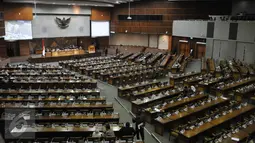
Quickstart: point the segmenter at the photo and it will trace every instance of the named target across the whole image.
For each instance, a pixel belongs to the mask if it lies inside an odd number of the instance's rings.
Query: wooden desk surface
[[[240,132],[230,135],[232,136],[228,138],[223,140],[222,143],[238,143],[238,141],[236,141],[235,141],[230,138],[235,138],[239,139],[239,141],[244,141],[245,139],[249,137],[249,134],[242,130],[238,131]]]
[[[253,123],[253,124],[248,126],[247,128],[243,129],[242,130],[247,133],[250,134],[251,134],[255,133],[255,123]]]
[[[142,71],[140,71],[136,73],[134,73],[131,71],[127,73],[122,74],[118,76],[110,76],[110,78],[114,80],[115,79],[122,78],[123,77],[127,77],[139,75],[144,74],[149,74],[154,73],[154,71],[150,71],[144,70]],[[160,72],[160,69],[159,70]]]
[[[235,110],[231,113],[228,114],[224,116],[222,116],[217,119],[215,119],[210,122],[208,122],[199,127],[192,130],[188,130],[183,133],[182,135],[186,137],[187,138],[191,138],[205,131],[222,123],[230,120],[244,113],[253,109],[255,109],[255,107],[253,105],[249,105],[245,107],[243,107],[243,108],[239,110]]]
[[[67,98],[41,98],[43,99],[35,98],[31,99],[17,98],[0,98],[0,102],[13,102],[17,101],[22,102],[44,102],[49,101],[47,102],[54,101],[93,101],[97,102],[98,100],[98,102],[102,101],[102,102],[107,100],[104,98],[96,98],[80,99],[74,99],[66,97]]]
[[[204,97],[207,97],[207,95],[201,94],[200,95],[196,95],[193,97],[187,98],[183,100],[179,101],[177,101],[171,104],[171,103],[168,104],[162,108],[161,109],[161,110],[165,110],[170,108],[184,104],[195,100],[200,99]]]
[[[144,95],[148,93],[157,91],[162,90],[168,89],[174,87],[171,85],[166,85],[168,86],[159,87],[150,89],[143,92],[140,92],[132,95],[136,97],[137,96],[139,96]]]
[[[187,74],[179,76],[172,76],[171,75],[170,80],[176,80],[185,78],[198,75],[202,73],[198,72],[195,72],[193,73]]]
[[[117,115],[111,115],[95,116],[79,115],[63,116],[39,116],[34,118],[28,119],[31,120],[84,120],[88,119],[91,120],[104,119],[108,120],[106,119],[117,119],[121,118],[119,116],[119,114],[115,114]],[[10,119],[1,119],[4,120],[12,120]]]
[[[5,90],[0,90],[0,94],[63,94],[61,93],[66,94],[73,94],[73,93],[77,94],[94,93],[100,93],[100,90],[98,89],[76,89],[78,90],[74,89],[75,90],[71,89],[66,89],[64,90],[60,89],[56,89],[52,90],[54,89],[44,90],[7,90],[3,89]]]
[[[73,126],[75,127],[25,127],[21,129],[14,129],[10,132],[13,133],[18,133],[22,132],[29,133],[51,132],[93,132],[97,129],[101,130],[99,131],[104,131],[104,127],[103,126],[101,127],[91,126],[93,127],[88,126],[80,127]],[[117,125],[115,126],[111,126],[111,129],[116,132],[117,130],[118,132],[121,128],[121,127]]]
[[[189,103],[195,100],[201,99],[202,98],[207,97],[207,95],[201,94],[200,95],[196,95],[193,97],[187,98],[180,101],[177,101],[173,103],[169,103],[161,108],[162,109],[159,109],[161,113],[163,110],[167,110],[177,106],[183,105],[187,103]],[[157,113],[157,111],[152,110],[152,111],[145,109],[146,111],[152,114]]]
[[[88,65],[89,66],[93,66],[102,65],[113,63],[117,63],[119,61],[106,61],[108,62],[104,62],[92,63],[88,62],[87,64],[82,63],[82,64],[75,65],[71,65],[69,66],[75,67],[79,67],[80,70],[87,70]]]
[[[159,81],[153,81],[145,84],[133,85],[132,85],[128,87],[122,87],[124,88],[119,87],[118,89],[122,91],[127,90],[133,89],[139,87],[141,87],[154,84],[159,83],[161,82]]]
[[[87,71],[98,72],[102,70],[106,70],[106,69],[111,71],[117,68],[121,67],[122,69],[127,68],[128,68],[134,65],[135,64],[127,64],[123,63],[125,64],[117,62],[118,63],[120,64],[116,64],[116,62],[113,66],[113,63],[111,63],[107,65],[102,65],[90,67],[88,67],[85,69],[83,70]]]
[[[236,95],[237,94],[241,94],[244,95],[250,93],[255,93],[255,88],[251,88],[253,89],[249,89],[244,91],[239,91],[235,90]]]
[[[50,105],[38,106],[40,105],[36,106],[34,105],[28,106],[16,106],[12,104],[7,104],[9,105],[0,105],[0,108],[12,108],[10,109],[14,108],[17,109],[28,108],[32,109],[41,108],[46,108],[44,109],[49,108],[113,108],[113,104],[107,104],[91,105]]]
[[[158,122],[162,124],[164,124],[180,119],[192,114],[199,112],[215,105],[225,102],[230,101],[227,99],[218,98],[217,100],[214,100],[209,103],[207,103],[204,105],[193,108],[193,109],[190,108],[189,107],[187,111],[181,112],[178,114],[171,115],[170,117],[159,119],[161,120],[155,120]]]
[[[223,88],[219,89],[217,87],[217,90],[219,90],[223,91],[228,90],[232,88],[234,88],[238,86],[252,82],[254,82],[255,80],[255,79],[253,76],[251,79],[240,82],[235,82],[237,83],[232,84],[229,86],[224,86]]]
[[[219,78],[216,80],[212,81],[208,83],[207,81],[206,83],[204,82],[201,83],[200,81],[199,85],[205,86],[209,86],[213,84],[215,84],[223,80],[223,78]]]
[[[21,67],[15,66],[17,67],[8,67],[0,68],[0,70],[20,70],[18,69],[27,70],[25,69],[30,70],[32,70],[35,69],[33,70],[38,69],[54,69],[58,70],[59,69],[64,69],[62,67],[56,66],[19,66]]]
[[[32,84],[45,83],[97,83],[96,80],[42,80],[44,81],[40,80],[32,80],[26,81],[22,80],[20,81],[14,80],[13,83],[28,83]]]
[[[147,104],[153,102],[157,100],[161,100],[162,98],[169,97],[180,94],[182,91],[177,91],[173,93],[172,91],[169,95],[163,96],[161,96],[161,97],[146,101],[146,102],[137,103],[136,101],[132,101],[132,104],[138,105],[139,106],[145,104]]]

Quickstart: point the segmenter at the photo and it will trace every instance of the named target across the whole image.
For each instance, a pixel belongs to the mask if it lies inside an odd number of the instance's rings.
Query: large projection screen
[[[91,21],[91,36],[94,37],[101,37],[110,36],[110,25],[109,21]]]
[[[19,20],[17,21],[5,21],[5,37],[4,39],[9,41],[14,40],[25,40],[32,39],[32,25],[31,21],[23,21]]]

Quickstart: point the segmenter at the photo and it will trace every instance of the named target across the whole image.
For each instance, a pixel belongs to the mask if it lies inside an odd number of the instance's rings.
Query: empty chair
[[[38,138],[32,143],[49,143],[50,141],[50,139],[48,138]]]
[[[116,141],[116,137],[105,137],[104,140],[109,142],[110,143],[115,143]]]
[[[134,136],[124,136],[120,138],[122,139],[120,140],[124,140],[129,143],[129,142],[133,142],[134,138]]]
[[[23,139],[19,139],[16,143],[33,143],[33,139],[29,138],[21,138]]]
[[[94,143],[100,143],[102,141],[102,137],[87,137],[87,141],[92,141]]]
[[[85,142],[83,137],[70,137],[68,141],[68,143],[84,143]]]
[[[52,137],[51,143],[66,143],[67,141],[68,140],[64,137],[54,137],[53,139]]]

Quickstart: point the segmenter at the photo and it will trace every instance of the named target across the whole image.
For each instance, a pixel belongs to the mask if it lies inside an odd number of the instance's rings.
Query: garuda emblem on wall
[[[64,19],[61,19],[57,17],[56,16],[56,20],[55,20],[59,27],[63,29],[67,28],[68,27],[71,20],[71,17],[67,19],[63,18]]]

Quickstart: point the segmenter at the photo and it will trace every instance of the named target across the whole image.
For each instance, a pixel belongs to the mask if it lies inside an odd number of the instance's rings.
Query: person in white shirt
[[[100,129],[96,128],[97,129],[93,132],[92,137],[102,137],[103,135],[103,133],[98,130]]]

